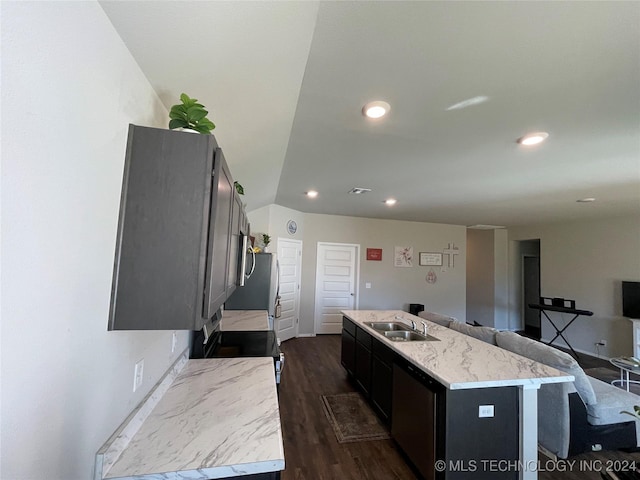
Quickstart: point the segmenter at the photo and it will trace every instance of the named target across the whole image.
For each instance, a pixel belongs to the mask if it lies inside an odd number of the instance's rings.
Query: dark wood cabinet
[[[354,378],[367,398],[369,397],[371,385],[371,353],[362,342],[356,340],[355,351],[355,367]]]
[[[341,362],[348,373],[356,382],[362,392],[370,401],[381,418],[388,422],[391,414],[392,392],[392,368],[394,352],[363,329],[356,325],[347,318],[343,318],[342,343]]]
[[[391,418],[392,404],[393,372],[393,363],[394,353],[381,342],[374,338],[372,343],[371,402],[379,415],[385,422],[389,423]]]
[[[242,258],[240,258],[243,239],[241,228],[244,215],[240,196],[234,189],[230,230],[230,240],[228,254],[230,267],[228,270],[226,291],[228,297],[236,288],[239,284],[240,266]]]
[[[227,297],[230,264],[230,250],[233,195],[233,181],[223,154],[213,135],[203,135],[130,125],[127,145],[118,229],[108,330],[177,329],[199,330],[206,319],[211,317]]]
[[[348,331],[343,328],[342,336],[341,363],[346,370],[348,374],[353,376],[355,373],[355,337],[348,332]]]

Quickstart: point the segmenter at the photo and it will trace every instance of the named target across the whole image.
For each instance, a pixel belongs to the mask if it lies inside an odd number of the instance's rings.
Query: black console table
[[[565,342],[577,360],[580,357],[570,344],[568,340],[564,337],[563,332],[580,316],[592,316],[593,312],[585,310],[581,310],[577,309],[558,306],[538,304],[529,304],[528,307],[535,309],[540,310],[554,328],[557,334],[548,343],[550,346],[554,340],[560,336]],[[571,314],[575,316],[562,328],[560,330],[547,314],[547,311]]]

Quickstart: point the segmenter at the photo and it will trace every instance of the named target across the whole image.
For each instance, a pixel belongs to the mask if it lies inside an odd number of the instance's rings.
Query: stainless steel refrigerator
[[[233,294],[225,301],[224,310],[267,310],[269,314],[271,328],[273,328],[273,319],[276,314],[276,307],[279,297],[279,266],[275,254],[271,253],[255,254],[255,267],[250,277],[246,279],[244,287],[237,287]]]

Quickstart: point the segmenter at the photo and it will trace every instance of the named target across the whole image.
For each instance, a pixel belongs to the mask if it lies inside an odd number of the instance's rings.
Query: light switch
[[[479,408],[479,418],[494,417],[494,405],[480,405]]]
[[[366,282],[365,284],[365,288],[368,289],[372,288],[371,287],[371,283],[370,282]]]

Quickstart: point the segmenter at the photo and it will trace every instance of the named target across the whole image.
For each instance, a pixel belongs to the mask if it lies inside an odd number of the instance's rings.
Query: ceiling
[[[469,225],[482,224],[506,226],[640,213],[640,2],[388,2],[100,1],[102,7],[168,109],[183,92],[199,99],[208,109],[234,178],[244,185],[248,211],[272,203],[307,212]],[[360,114],[364,103],[382,99],[391,105],[390,114],[374,121]],[[540,146],[526,148],[515,143],[518,138],[531,131],[548,131],[549,139]],[[487,96],[489,101],[463,109],[447,110],[451,105],[478,96]],[[355,195],[346,193],[353,187],[371,188],[369,193]],[[312,188],[320,193],[314,200],[303,194]],[[382,203],[390,196],[399,201],[391,208]],[[576,199],[595,197],[594,203],[576,203]]]

